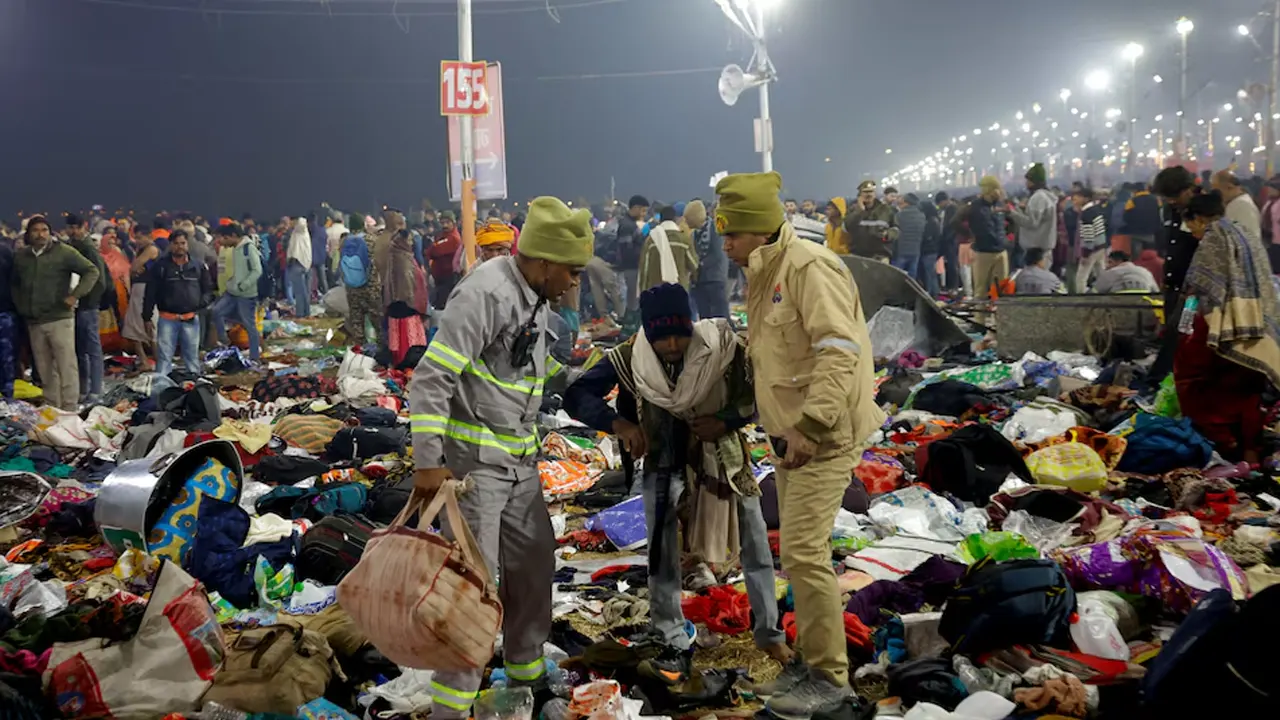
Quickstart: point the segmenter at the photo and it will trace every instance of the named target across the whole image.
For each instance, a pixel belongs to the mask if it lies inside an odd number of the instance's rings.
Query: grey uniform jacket
[[[478,266],[458,284],[438,322],[438,329],[417,367],[408,388],[415,467],[421,469],[447,467],[458,477],[483,468],[488,474],[514,478],[514,468],[532,465],[538,449],[535,426],[547,376],[558,373],[560,364],[549,357],[546,336],[550,313],[545,304],[537,311],[532,361],[521,368],[512,364],[512,347],[522,327],[531,319],[539,298],[518,270],[514,257],[494,259]]]

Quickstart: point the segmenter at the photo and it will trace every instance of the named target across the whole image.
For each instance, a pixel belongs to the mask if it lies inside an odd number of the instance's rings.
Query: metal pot
[[[0,528],[5,528],[22,521],[36,512],[52,488],[50,484],[39,475],[27,472],[0,472]]]
[[[220,439],[203,442],[177,453],[170,453],[157,458],[145,458],[122,463],[106,477],[99,492],[95,506],[94,519],[106,542],[119,554],[132,547],[149,552],[146,537],[166,508],[170,505],[185,482],[203,462],[213,458],[230,469],[235,480],[236,502],[243,486],[244,474],[239,454],[232,442]]]

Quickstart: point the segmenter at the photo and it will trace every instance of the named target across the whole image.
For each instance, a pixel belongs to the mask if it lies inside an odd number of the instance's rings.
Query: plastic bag
[[[474,703],[473,711],[475,720],[532,720],[534,705],[533,695],[528,687],[513,688],[507,687],[487,690],[479,694]]]
[[[563,459],[540,461],[538,464],[542,487],[545,495],[553,496],[564,496],[586,491],[592,487],[601,475],[601,471],[592,469],[586,464],[572,460]]]
[[[1108,476],[1107,467],[1095,450],[1087,445],[1076,442],[1068,442],[1050,446],[1037,451],[1027,458],[1027,467],[1039,484],[1066,487],[1084,493],[1096,492],[1105,487]]]
[[[628,720],[622,700],[621,688],[618,682],[601,680],[579,686],[574,689],[570,703],[570,712],[572,716],[589,720]]]
[[[915,317],[912,311],[887,305],[880,308],[868,322],[867,327],[872,345],[873,357],[894,360],[913,343],[915,338]]]
[[[1082,614],[1089,612],[1103,613],[1112,619],[1123,638],[1127,640],[1139,636],[1144,629],[1136,608],[1118,594],[1108,591],[1086,591],[1077,593],[1077,613]]]
[[[961,529],[963,516],[950,501],[919,486],[911,486],[876,498],[867,513],[878,524],[910,535],[927,538],[955,541],[961,540],[968,534]]]
[[[1003,523],[1003,530],[1022,536],[1034,547],[1042,553],[1047,553],[1060,547],[1070,541],[1077,525],[1057,522],[1049,519],[1031,515],[1023,510],[1017,510],[1010,513]]]
[[[1079,423],[1077,416],[1070,412],[1058,412],[1045,408],[1028,406],[1020,409],[1006,422],[1001,431],[1006,438],[1012,441],[1021,441],[1027,443],[1036,443],[1063,434]]]
[[[989,556],[998,562],[1017,559],[1039,558],[1041,553],[1021,536],[1010,532],[1001,532],[997,531],[971,535],[960,544],[958,551],[962,560],[970,565]]]
[[[1175,419],[1181,417],[1180,405],[1177,395],[1173,375],[1169,374],[1162,381],[1154,400],[1152,412],[1157,415]]]

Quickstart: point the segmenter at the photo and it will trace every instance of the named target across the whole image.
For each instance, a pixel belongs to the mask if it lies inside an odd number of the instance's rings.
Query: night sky
[[[0,184],[0,212],[85,208],[94,203],[144,209],[183,208],[209,215],[298,213],[325,201],[350,210],[445,199],[445,123],[439,115],[438,62],[457,56],[454,0],[400,0],[398,22],[386,0],[0,0],[0,84],[6,96],[0,124],[5,172]],[[1079,88],[1084,73],[1099,65],[1126,76],[1118,49],[1132,39],[1147,45],[1140,74],[1162,73],[1167,82],[1143,93],[1143,102],[1166,113],[1177,108],[1176,18],[1186,13],[1198,24],[1191,41],[1191,87],[1202,104],[1221,102],[1247,81],[1265,80],[1269,68],[1234,30],[1267,4],[1257,0],[1071,0],[782,0],[769,25],[770,50],[781,79],[772,89],[776,166],[794,197],[851,194],[860,177],[880,177],[975,125],[985,126],[1037,101],[1048,105],[1062,86]],[[546,193],[598,202],[609,194],[611,176],[622,199],[636,193],[671,200],[708,195],[707,178],[715,172],[759,169],[751,138],[757,98],[750,90],[733,109],[722,105],[715,88],[720,66],[748,61],[750,46],[711,0],[550,0],[561,22],[548,17],[544,0],[475,0],[475,57],[503,62],[510,192],[514,201]],[[1253,26],[1269,48],[1269,20],[1259,17]],[[658,72],[671,74],[623,77],[588,76]]]

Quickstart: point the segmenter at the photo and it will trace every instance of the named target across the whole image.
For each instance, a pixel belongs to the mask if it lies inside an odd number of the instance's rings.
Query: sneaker
[[[641,661],[637,668],[640,675],[669,686],[681,685],[689,679],[692,666],[692,652],[688,650],[682,650],[667,646],[657,657]]]
[[[777,677],[770,681],[753,685],[748,688],[759,698],[768,699],[776,695],[780,696],[790,691],[810,676],[810,671],[797,654],[788,664],[784,666],[781,673]]]
[[[786,693],[772,697],[766,704],[766,710],[772,715],[783,720],[810,720],[814,714],[834,712],[854,693],[847,685],[840,687],[821,677],[811,674]]]

